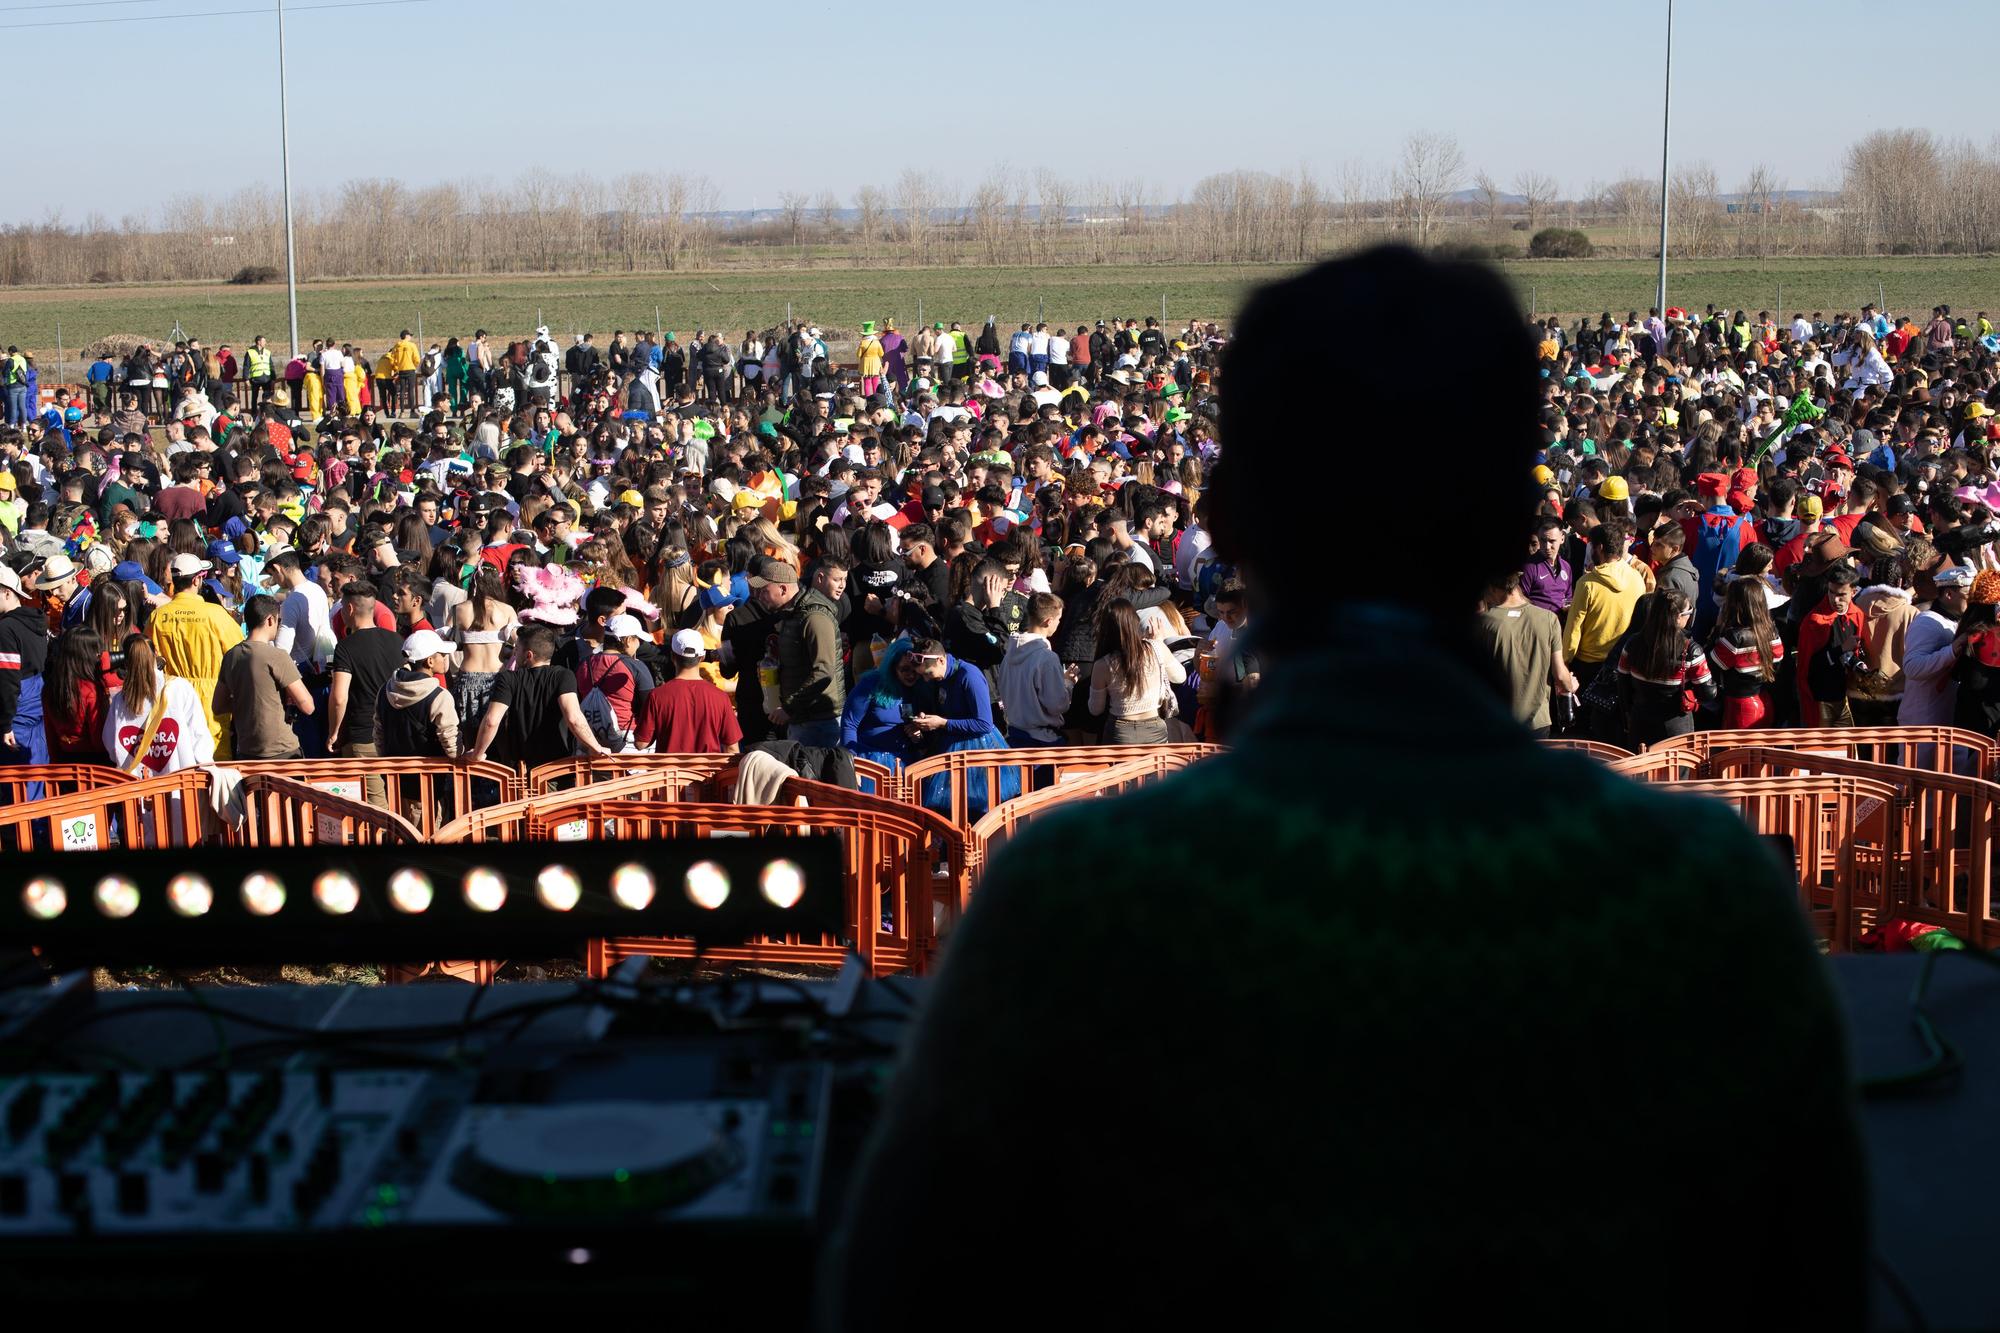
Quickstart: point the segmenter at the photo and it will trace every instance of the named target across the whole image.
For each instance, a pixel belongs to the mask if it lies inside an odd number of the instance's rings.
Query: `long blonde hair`
[[[802,562],[798,548],[780,533],[776,525],[767,517],[760,516],[739,529],[738,534],[751,540],[761,554],[772,556],[793,567],[796,572],[800,570]]]
[[[161,686],[158,673],[158,658],[151,642],[144,634],[135,631],[127,635],[122,646],[125,658],[121,691],[128,711],[137,714],[149,711]]]

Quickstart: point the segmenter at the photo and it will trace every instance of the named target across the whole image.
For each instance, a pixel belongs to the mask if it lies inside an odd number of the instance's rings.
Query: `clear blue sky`
[[[295,187],[326,188],[355,177],[511,180],[523,166],[610,176],[639,169],[707,174],[726,208],[773,207],[781,190],[852,192],[916,166],[969,189],[994,165],[1148,182],[1164,200],[1215,170],[1311,168],[1326,181],[1349,161],[1385,170],[1413,129],[1456,135],[1469,163],[1507,185],[1525,168],[1554,175],[1565,195],[1658,166],[1663,0],[1611,0],[1591,6],[1538,0],[1411,0],[1390,4],[1161,0],[1138,8],[1091,3],[802,5],[783,0],[726,5],[527,0],[427,0],[423,3],[293,13],[289,20]],[[27,25],[269,5],[269,0],[141,0],[128,4],[0,0],[0,57],[8,76],[10,121],[78,168],[11,171],[0,222],[150,212],[166,195],[191,189],[214,196],[279,179],[274,20],[265,14],[61,27]],[[1995,0],[1935,0],[1901,15],[1864,0],[1822,0],[1810,6],[1750,0],[1679,0],[1676,13],[1675,158],[1709,160],[1728,191],[1761,159],[1792,189],[1837,185],[1844,146],[1881,125],[1919,125],[1947,138],[1993,134],[1990,104],[1939,55],[2000,24]],[[150,152],[128,146],[135,125],[155,134]]]

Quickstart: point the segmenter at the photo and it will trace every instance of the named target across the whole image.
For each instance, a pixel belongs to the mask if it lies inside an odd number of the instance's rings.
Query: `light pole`
[[[1671,104],[1671,77],[1673,22],[1673,0],[1667,0],[1667,26],[1662,134],[1662,156],[1660,209],[1659,256],[1655,307],[1663,313],[1667,309],[1666,284],[1669,190],[1669,147]]]
[[[276,2],[280,81],[281,139],[281,163],[286,256],[286,276],[288,296],[290,351],[291,359],[297,359],[299,352],[298,307],[296,283],[296,269],[289,162],[289,138],[283,0]]]

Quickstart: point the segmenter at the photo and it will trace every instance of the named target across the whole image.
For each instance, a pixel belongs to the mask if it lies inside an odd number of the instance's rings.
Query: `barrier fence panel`
[[[1161,774],[1222,752],[1225,746],[1205,744],[1142,746],[1097,745],[961,751],[937,755],[906,766],[902,773],[902,800],[938,811],[960,827],[967,827],[1006,799],[1055,785],[1076,774],[1097,772],[1141,759],[1155,761]]]
[[[691,938],[618,938],[592,942],[585,958],[592,975],[604,975],[620,958],[637,955],[803,965],[838,965],[852,947],[872,974],[926,970],[932,957],[933,890],[927,827],[910,812],[885,801],[876,806],[742,806],[691,802],[603,799],[588,790],[545,799],[529,817],[528,841],[551,840],[553,829],[582,820],[587,836],[645,840],[757,834],[835,834],[841,838],[847,901],[845,938],[790,936],[703,949]],[[810,797],[813,785],[797,779],[786,791]],[[878,800],[843,793],[852,801]]]
[[[119,848],[194,847],[204,841],[210,776],[204,769],[192,769],[146,778],[129,778],[28,803],[0,807],[0,846],[31,847],[39,825],[44,845],[56,850],[86,851]]]
[[[1542,739],[1541,744],[1549,748],[1577,751],[1598,759],[1608,761],[1629,757],[1632,752],[1621,747],[1604,742],[1581,738],[1550,737]]]
[[[490,761],[467,764],[436,758],[327,758],[321,759],[238,761],[226,765],[245,774],[266,774],[293,779],[338,796],[387,805],[429,838],[452,820],[476,808],[517,799],[527,794],[525,781],[515,768]]]
[[[269,773],[245,773],[238,793],[244,815],[242,824],[224,827],[223,840],[232,845],[250,847],[283,847],[321,845],[417,844],[429,841],[418,829],[393,812],[358,799],[341,796],[297,780]]]
[[[1018,827],[1045,811],[1089,798],[1120,793],[1161,776],[1158,760],[1149,756],[1095,772],[1074,774],[1063,782],[1011,799],[990,810],[972,826],[970,841],[974,875],[983,871],[993,851],[1011,837]]]
[[[474,810],[439,829],[432,840],[440,844],[524,841],[528,836],[529,813],[548,804],[552,798],[571,797],[586,793],[599,799],[678,800],[690,797],[717,804],[714,784],[723,771],[722,765],[687,768],[665,765],[642,768],[638,771],[594,780],[583,788],[541,793]],[[569,828],[559,828],[554,835],[556,841],[582,840],[585,825],[575,824]],[[614,828],[610,836],[620,836]]]
[[[130,783],[135,780],[122,770],[96,763],[57,763],[0,766],[0,809],[18,809],[64,796]],[[0,828],[0,849],[23,849],[31,846],[50,847],[56,833],[44,812],[37,811],[32,824]]]
[[[1692,751],[1703,765],[1713,753],[1747,747],[1820,752],[1835,757],[1991,779],[2000,763],[2000,743],[1980,733],[1949,727],[1919,727],[1746,729],[1699,731],[1662,742],[1648,750],[1673,749]]]
[[[1710,762],[1718,774],[1744,776],[1805,772],[1843,775],[1895,783],[1901,798],[1880,811],[1866,810],[1856,834],[1857,877],[1854,937],[1891,916],[1938,925],[1984,948],[2000,943],[2000,927],[1992,913],[1996,812],[2000,812],[2000,783],[1925,769],[1910,769],[1761,746],[1718,753]]]
[[[1851,949],[1857,933],[1853,921],[1857,890],[1857,834],[1859,826],[1901,795],[1896,784],[1869,778],[1817,773],[1778,777],[1706,778],[1675,784],[1676,791],[1711,795],[1732,802],[1756,833],[1791,839],[1803,907],[1820,937],[1839,950]],[[1902,850],[1893,841],[1901,826],[1897,820],[1886,820],[1884,858],[1892,861]]]
[[[741,755],[691,754],[623,754],[608,758],[576,757],[537,766],[526,775],[523,797],[573,789],[639,773],[670,769],[710,777],[739,763]],[[855,757],[853,761],[858,780],[874,786],[874,793],[889,799],[900,799],[902,783],[898,772],[872,761]],[[728,794],[716,792],[718,799]]]

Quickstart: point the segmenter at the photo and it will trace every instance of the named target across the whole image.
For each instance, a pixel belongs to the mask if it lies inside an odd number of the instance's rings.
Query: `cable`
[[[139,4],[163,3],[167,0],[66,0],[66,3],[40,3],[0,8],[0,15],[22,12],[57,9],[71,10],[79,8],[89,8]]]
[[[276,14],[275,7],[262,8],[202,11],[172,14],[138,15],[85,19],[56,20],[21,24],[0,25],[0,32],[59,27],[149,22],[224,16],[251,16]],[[437,0],[347,0],[341,3],[327,3],[293,6],[285,11],[287,15],[306,12],[435,3]]]
[[[1871,1253],[1871,1261],[1876,1268],[1884,1284],[1900,1306],[1908,1322],[1909,1333],[1928,1333],[1929,1325],[1914,1294],[1902,1278],[1880,1253]]]

